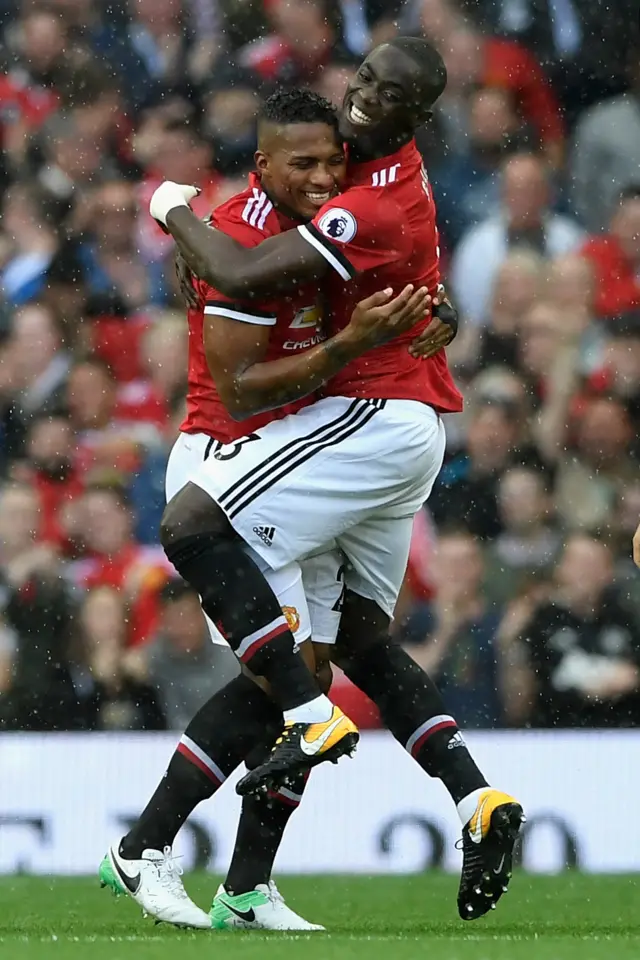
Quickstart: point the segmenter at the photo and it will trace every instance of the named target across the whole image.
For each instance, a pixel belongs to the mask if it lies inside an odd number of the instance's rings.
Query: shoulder
[[[257,187],[253,187],[245,190],[231,198],[213,211],[211,218],[211,225],[224,232],[246,246],[255,246],[274,232],[273,223],[275,216],[273,205],[264,191]]]

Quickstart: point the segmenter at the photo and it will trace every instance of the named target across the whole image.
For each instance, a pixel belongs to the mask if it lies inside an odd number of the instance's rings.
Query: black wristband
[[[432,308],[432,315],[436,317],[442,322],[450,326],[453,331],[453,335],[452,339],[454,339],[458,331],[458,323],[459,319],[457,310],[446,301]]]

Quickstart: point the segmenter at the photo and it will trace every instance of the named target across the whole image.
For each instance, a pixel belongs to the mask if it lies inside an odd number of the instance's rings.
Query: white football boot
[[[183,872],[173,856],[171,847],[167,846],[163,851],[150,849],[144,850],[140,859],[126,859],[118,851],[119,845],[111,845],[100,866],[99,875],[102,886],[111,888],[116,895],[127,894],[141,906],[144,914],[156,918],[156,922],[165,922],[178,926],[211,929],[212,923],[210,916],[196,905],[187,894],[181,878]]]
[[[324,931],[326,927],[309,923],[288,907],[273,881],[268,884],[258,884],[254,890],[232,897],[221,884],[218,889],[210,911],[211,925],[214,929],[257,929],[279,931]]]

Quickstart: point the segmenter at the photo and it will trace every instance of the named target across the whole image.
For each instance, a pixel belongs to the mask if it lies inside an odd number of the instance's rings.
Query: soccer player
[[[169,499],[186,483],[190,473],[218,449],[233,449],[234,441],[269,422],[302,408],[304,400],[283,406],[288,400],[310,393],[348,361],[396,331],[409,328],[426,313],[426,296],[406,290],[393,299],[386,293],[376,294],[354,309],[351,324],[325,344],[320,322],[317,284],[300,285],[290,296],[273,301],[233,301],[201,281],[195,282],[195,306],[189,310],[189,361],[187,414],[167,465],[166,488]],[[213,212],[211,223],[249,248],[308,219],[344,184],[346,163],[335,111],[327,101],[308,91],[294,90],[275,94],[265,104],[260,117],[257,173],[251,175],[247,189]],[[169,922],[208,927],[211,919],[186,896],[168,849],[181,822],[179,803],[171,807],[171,826],[162,821],[151,830],[146,817],[108,855],[101,866],[102,881],[115,889],[127,891],[155,916]],[[283,724],[280,711],[268,702],[259,720],[241,721],[243,702],[254,683],[245,675],[235,679],[194,718],[179,746],[173,765],[191,772],[195,763],[220,782],[262,741],[267,752]],[[342,587],[337,575],[344,558],[338,549],[324,552],[320,567],[312,558],[307,565],[305,583],[314,615],[309,612],[300,574],[290,580],[279,571],[264,570],[300,646],[309,652],[311,627],[318,638],[334,642],[340,617],[335,609]],[[272,929],[318,929],[288,909],[269,880],[270,864],[265,865],[263,851],[257,877],[250,876],[254,907],[262,924]],[[199,747],[211,728],[216,738],[218,763],[212,763]],[[247,806],[263,819],[272,819],[265,797]],[[293,792],[288,789],[272,798],[278,803],[291,804]],[[225,643],[212,621],[208,621],[213,641]]]
[[[241,781],[238,792],[246,793],[265,783],[274,785],[336,752],[351,731],[337,718],[308,673],[294,660],[292,635],[284,627],[259,647],[255,642],[279,617],[279,608],[257,568],[248,564],[237,534],[274,569],[282,569],[335,537],[348,557],[342,629],[347,639],[334,658],[381,709],[386,724],[429,774],[441,777],[456,802],[463,825],[463,867],[458,902],[461,917],[472,920],[496,904],[511,874],[511,855],[523,817],[519,802],[487,786],[431,682],[387,637],[388,622],[405,569],[412,517],[427,497],[443,458],[444,436],[440,415],[462,407],[441,351],[422,364],[406,355],[406,337],[399,336],[345,367],[324,389],[326,397],[287,419],[269,424],[215,471],[204,465],[166,509],[162,534],[167,554],[222,624],[233,648],[248,651],[252,670],[266,676],[285,713],[285,729],[268,760]],[[435,211],[428,180],[412,136],[447,83],[442,58],[424,41],[403,38],[377,48],[365,60],[342,105],[341,130],[350,147],[350,189],[321,209],[312,222],[246,251],[216,232],[209,233],[188,210],[189,190],[167,183],[155,193],[150,212],[170,229],[192,270],[231,296],[263,295],[326,276],[333,303],[344,305],[338,328],[346,322],[355,299],[382,285],[426,284],[433,293],[439,280]],[[227,587],[231,569],[253,599],[250,610]]]

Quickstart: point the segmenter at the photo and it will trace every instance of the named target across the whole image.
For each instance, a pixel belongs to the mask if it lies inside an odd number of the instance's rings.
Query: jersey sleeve
[[[412,250],[411,236],[405,216],[397,205],[371,187],[354,187],[323,206],[311,223],[302,225],[297,228],[303,238],[315,248],[344,280],[350,280],[363,271],[375,269],[409,257]]]
[[[272,326],[276,324],[277,314],[274,303],[246,300],[230,299],[216,289],[199,280],[199,291],[204,307],[204,315],[216,315],[247,323]],[[246,248],[256,246],[265,239],[264,233],[259,229],[233,215],[220,216],[214,211],[210,220],[210,225],[223,232]]]

